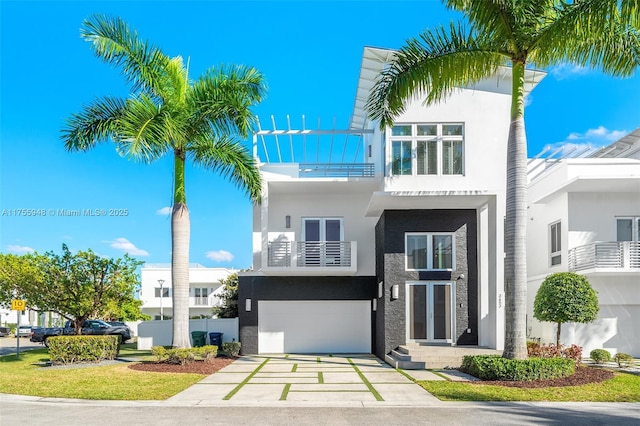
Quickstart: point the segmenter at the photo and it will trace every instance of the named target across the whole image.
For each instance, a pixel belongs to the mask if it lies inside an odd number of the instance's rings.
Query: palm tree
[[[172,250],[173,316],[173,347],[190,347],[189,328],[189,258],[190,222],[185,193],[185,164],[187,160],[224,176],[243,190],[255,201],[260,200],[261,186],[260,174],[251,156],[238,138],[246,138],[255,122],[251,108],[263,98],[266,87],[261,73],[253,68],[242,66],[226,66],[211,68],[195,81],[189,80],[188,69],[181,57],[168,57],[159,49],[144,41],[119,18],[110,18],[100,15],[93,15],[81,26],[81,37],[90,43],[95,54],[105,62],[118,67],[131,87],[131,96],[126,99],[107,97],[97,99],[67,120],[61,136],[67,151],[88,151],[98,143],[111,140],[120,156],[149,164],[170,152],[174,157],[174,195],[171,224]]]
[[[370,118],[379,120],[381,128],[392,125],[394,118],[404,111],[406,101],[416,95],[424,97],[426,105],[443,100],[459,87],[465,87],[493,74],[502,66],[511,66],[512,80],[512,95],[507,153],[505,296],[506,327],[504,357],[520,359],[526,358],[526,273],[527,149],[524,123],[525,67],[529,64],[544,68],[565,62],[599,69],[612,76],[630,76],[638,66],[640,59],[640,43],[637,30],[632,25],[638,26],[639,0],[624,0],[622,9],[616,0],[576,0],[569,3],[559,0],[445,0],[448,8],[461,12],[471,22],[468,30],[460,23],[451,23],[449,28],[426,30],[416,38],[409,39],[379,76],[368,98],[367,107]]]

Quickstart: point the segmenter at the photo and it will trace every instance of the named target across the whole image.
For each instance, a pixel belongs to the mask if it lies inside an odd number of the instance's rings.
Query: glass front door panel
[[[421,285],[411,285],[409,294],[410,302],[410,339],[423,340],[427,339],[427,286]]]
[[[451,339],[451,302],[450,285],[433,285],[433,338],[436,340],[447,340]]]

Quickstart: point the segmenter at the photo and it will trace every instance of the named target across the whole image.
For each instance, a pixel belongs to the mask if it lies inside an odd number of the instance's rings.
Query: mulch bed
[[[163,362],[159,363],[155,362],[145,362],[129,365],[128,368],[141,371],[172,373],[191,373],[209,375],[214,373],[235,361],[238,357],[233,357],[219,356],[209,362],[200,361],[196,361],[183,365]]]
[[[598,368],[581,366],[577,368],[575,374],[564,378],[520,382],[514,381],[478,381],[470,383],[478,385],[494,385],[511,387],[528,388],[562,387],[569,386],[578,386],[593,383],[599,383],[614,377],[614,371]]]

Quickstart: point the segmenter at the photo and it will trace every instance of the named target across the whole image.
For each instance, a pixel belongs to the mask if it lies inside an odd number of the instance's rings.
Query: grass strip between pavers
[[[416,381],[416,379],[415,379],[403,370],[399,368],[394,369],[399,373],[401,374],[410,380],[415,383]]]
[[[286,384],[283,389],[280,399],[282,401],[286,400],[287,397],[291,386],[291,384]]]
[[[351,359],[352,358],[346,358],[353,368],[357,373],[363,382],[367,387],[372,394],[373,394],[377,401],[385,401],[382,397],[368,380]]]
[[[292,367],[291,373],[292,372],[296,372],[297,370],[298,364],[296,363],[294,363]]]
[[[316,361],[317,359],[317,363],[321,363],[321,358],[319,357],[317,357]]]
[[[251,380],[270,359],[271,358],[267,358],[248,376],[237,386],[224,397],[223,396],[223,400],[228,400],[232,398],[239,390]]]
[[[322,374],[322,372],[318,372],[318,383],[320,384],[324,384],[323,372]]]
[[[447,381],[453,381],[451,378],[443,374],[438,371],[434,370],[427,370],[434,374],[442,378]]]

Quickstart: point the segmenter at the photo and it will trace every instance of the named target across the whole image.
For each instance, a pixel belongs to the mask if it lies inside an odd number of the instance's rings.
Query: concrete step
[[[435,369],[448,368],[457,368],[462,364],[462,360],[465,355],[494,354],[501,354],[501,351],[477,347],[428,346],[416,344],[400,345],[396,350],[391,352],[390,357],[397,366],[401,363],[411,363],[412,366],[425,365],[421,368]],[[398,367],[400,368],[415,369],[407,367]]]
[[[387,354],[385,357],[385,361],[394,368],[398,368],[406,370],[422,370],[426,369],[424,362],[417,362],[395,358],[395,356],[391,354]]]

